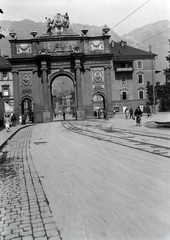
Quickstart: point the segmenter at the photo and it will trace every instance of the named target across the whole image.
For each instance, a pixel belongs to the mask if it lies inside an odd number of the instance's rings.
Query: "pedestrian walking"
[[[137,107],[137,109],[135,111],[136,120],[136,124],[137,126],[141,126],[141,122],[142,112],[140,108],[141,107]]]
[[[101,110],[99,108],[98,113],[98,117],[100,120],[101,114]]]
[[[22,117],[20,113],[19,116],[19,124],[22,124]]]
[[[129,111],[127,107],[125,110],[125,118],[128,119],[129,113]]]
[[[95,109],[94,114],[94,118],[97,118],[97,111]]]
[[[147,106],[146,113],[147,111],[147,116],[150,117],[151,115],[151,111],[149,106]]]
[[[132,118],[133,120],[133,110],[134,109],[130,108],[130,120]]]
[[[25,125],[26,123],[26,117],[24,113],[22,116],[22,124]]]
[[[65,111],[63,111],[63,119],[65,122]]]
[[[10,129],[11,120],[10,119],[10,115],[5,115],[4,124],[5,122],[5,127],[7,131],[7,133]]]
[[[14,113],[11,118],[11,122],[12,126],[15,126],[16,124],[16,119],[17,121],[16,116]]]
[[[108,120],[107,114],[107,110],[105,108],[103,113],[104,115],[104,119],[107,120]]]

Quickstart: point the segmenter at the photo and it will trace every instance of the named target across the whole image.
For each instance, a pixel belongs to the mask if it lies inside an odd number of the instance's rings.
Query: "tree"
[[[146,95],[148,100],[147,105],[153,105],[153,85],[148,81],[147,80],[146,89]]]
[[[147,105],[151,105],[153,108],[153,85],[148,81],[147,80],[146,91],[146,95],[148,99]],[[157,99],[158,99],[157,95],[157,91],[159,87],[159,84],[156,84],[155,88],[154,86],[155,96],[155,104],[159,103],[158,102]]]
[[[166,82],[165,84],[159,86],[159,88],[157,90],[157,98],[159,99],[160,105],[160,111],[169,111],[170,109],[170,82]]]

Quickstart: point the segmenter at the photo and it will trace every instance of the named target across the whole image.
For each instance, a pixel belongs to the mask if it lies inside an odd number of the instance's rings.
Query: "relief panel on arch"
[[[92,40],[94,41],[90,41],[89,46],[89,50],[93,52],[103,52],[104,50],[104,42],[101,40]]]
[[[93,90],[95,91],[104,90],[104,68],[95,68],[93,69],[92,70],[92,76]]]
[[[28,72],[24,71],[26,72],[21,72],[19,73],[20,79],[21,93],[23,94],[27,94],[32,93],[32,72]]]
[[[17,44],[16,48],[17,46],[17,54],[21,54],[26,53],[27,54],[31,54],[32,52],[31,44],[23,43],[21,44]]]

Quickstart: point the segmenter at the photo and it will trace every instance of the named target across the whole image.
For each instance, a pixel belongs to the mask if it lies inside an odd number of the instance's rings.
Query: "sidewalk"
[[[168,130],[170,129],[170,116],[170,112],[166,113],[159,113],[153,114],[151,115],[153,116],[149,117],[145,114],[143,114],[142,119],[142,127],[136,126],[136,120],[130,119],[131,118],[125,119],[125,115],[121,113],[116,114],[113,118],[109,118],[109,120],[108,121],[103,119],[93,119],[94,123],[100,124],[101,122],[102,124],[104,123],[105,128],[112,128],[133,130],[149,132],[150,131],[158,132],[159,131],[160,133],[160,128],[162,128],[166,126],[168,126],[169,128],[163,128]],[[91,119],[88,120],[91,121]],[[169,130],[168,132],[169,135]]]
[[[32,125],[33,124],[27,124],[25,125],[20,125],[12,126],[8,132],[7,131],[4,127],[3,130],[1,127],[0,129],[0,149],[5,145],[8,140],[9,139],[16,133],[21,129]]]

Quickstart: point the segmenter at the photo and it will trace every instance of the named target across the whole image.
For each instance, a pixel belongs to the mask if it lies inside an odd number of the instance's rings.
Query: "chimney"
[[[123,47],[127,46],[127,42],[122,40],[121,40],[120,44],[122,48]]]
[[[114,41],[112,39],[111,44],[111,46],[114,47]]]

